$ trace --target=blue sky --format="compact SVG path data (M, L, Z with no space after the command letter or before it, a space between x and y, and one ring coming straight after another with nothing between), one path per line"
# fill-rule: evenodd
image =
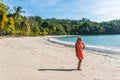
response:
M90 19L92 21L100 22L103 21L108 21L116 19L120 19L120 0L4 0L4 3L12 8L14 6L22 6L23 10L27 12L22 15L30 16L28 15L34 15L32 16L36 15L40 16L45 19L46 18L54 18L52 17L59 19L66 19L79 20L83 18L84 17Z

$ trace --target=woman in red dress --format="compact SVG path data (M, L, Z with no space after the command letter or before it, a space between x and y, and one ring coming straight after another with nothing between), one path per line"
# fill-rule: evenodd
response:
M79 60L77 69L80 70L82 69L80 69L81 65L82 59L84 59L83 55L82 51L83 53L83 50L85 47L84 43L83 43L81 38L79 37L78 36L75 46L76 56L78 59Z

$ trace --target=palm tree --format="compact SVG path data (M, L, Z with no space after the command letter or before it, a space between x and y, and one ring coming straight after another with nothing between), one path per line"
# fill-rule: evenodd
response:
M22 7L20 6L16 7L14 7L15 14L14 12L14 17L18 17L16 18L20 17L20 14L25 12L26 11L22 11Z
M17 7L14 7L14 8L15 13L14 11L13 16L15 23L15 28L18 29L19 29L20 25L20 24L22 21L22 16L20 14L26 11L22 11L22 7L20 6Z

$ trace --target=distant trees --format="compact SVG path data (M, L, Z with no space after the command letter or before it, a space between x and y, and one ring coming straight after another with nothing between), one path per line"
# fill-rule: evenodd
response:
M4 25L3 34L5 35L10 34L8 35L12 34L15 34L14 21L15 20L11 17L8 17L8 22L7 22L5 27Z
M0 34L1 36L6 23L8 22L8 18L6 16L7 14L6 7L1 1L0 4Z
M120 20L115 20L117 21L104 22L100 23L100 25L104 28L104 32L102 33L107 34L119 34L120 32ZM119 21L119 22L118 23L118 21Z
M21 13L25 11L22 11L22 8L21 6L17 6L19 7L14 7L14 13L12 15L13 19L14 17L15 23L15 29L18 30L20 29L21 23L25 20L21 15Z
M2 3L4 2L0 1L0 35L17 35L28 36L32 36L49 35L80 35L103 34L120 34L120 20L115 20L107 22L100 22L102 23L93 22L86 18L82 18L81 20L77 20L61 19L57 19L53 18L49 19L43 19L39 16L31 16L25 17L27 16L23 16L20 14L26 11L23 11L21 6L16 7L15 6L13 10L9 7Z

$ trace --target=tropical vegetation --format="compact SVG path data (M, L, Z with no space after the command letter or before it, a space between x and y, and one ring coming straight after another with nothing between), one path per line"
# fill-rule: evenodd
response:
M49 35L88 35L95 34L93 35L100 34L120 34L120 20L114 20L107 22L99 22L101 23L90 21L90 20L86 18L82 18L81 20L77 20L61 19L52 18L50 19L43 19L39 16L23 16L20 14L26 12L24 11L23 11L21 6L14 7L14 10L12 10L2 2L2 0L0 2L0 35L9 35L28 36L32 36Z

